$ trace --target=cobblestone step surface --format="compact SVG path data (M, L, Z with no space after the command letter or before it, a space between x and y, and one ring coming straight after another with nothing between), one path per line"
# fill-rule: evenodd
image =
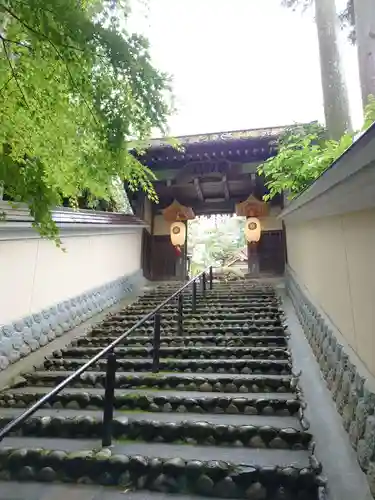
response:
M162 313L160 373L152 374L152 345L153 321L139 328L116 349L117 364L113 433L114 441L112 448L100 448L106 360L102 359L37 412L0 444L0 481L30 482L30 491L48 495L40 489L43 483L60 483L58 495L78 495L79 489L85 499L106 498L107 491L123 491L131 499L170 500L171 495L180 494L183 500L201 499L207 497L258 500L320 500L324 485L320 466L314 454L314 440L304 416L305 405L288 347L288 334L278 298L272 287L258 285L242 280L228 283L215 283L216 289L206 292L205 298L199 293L196 312L192 312L191 292L184 293L184 319L182 332L177 329L176 301L167 305ZM109 316L85 336L74 340L70 346L52 353L43 364L0 393L0 426L4 425L69 375L173 293L179 285L160 287L146 294L125 310ZM95 484L97 496L88 490ZM27 500L22 492L15 500Z

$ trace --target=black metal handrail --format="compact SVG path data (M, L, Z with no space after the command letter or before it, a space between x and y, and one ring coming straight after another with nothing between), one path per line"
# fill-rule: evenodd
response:
M178 297L178 315L177 328L180 336L183 331L183 297L182 292L193 284L192 301L192 312L195 312L197 299L197 280L201 280L201 294L205 297L207 281L207 272L208 270L209 287L211 291L213 284L213 268L210 266L196 276L191 279L149 313L142 318L129 329L73 373L21 414L6 425L0 431L0 441L2 441L8 434L36 412L53 397L61 392L69 383L73 381L99 360L108 354L107 360L104 405L103 413L102 446L110 446L112 441L112 434L111 430L113 417L115 383L115 376L117 367L116 356L113 349L132 333L146 322L154 317L153 361L152 368L154 373L159 371L159 361L161 316L160 312L162 308L174 299Z

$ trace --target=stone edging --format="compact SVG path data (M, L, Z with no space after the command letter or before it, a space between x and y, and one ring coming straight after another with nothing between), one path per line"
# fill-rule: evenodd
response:
M8 365L15 362L60 336L102 311L118 302L136 291L142 279L142 273L140 269L131 275L122 277L70 299L23 318L10 324L0 326L0 371L6 369Z
M291 270L286 270L286 282L288 294L291 299L304 332L318 361L323 376L335 402L338 411L342 417L344 428L348 432L351 444L356 451L359 464L367 477L372 495L375 499L375 394L366 387L365 378L361 376L356 366L350 361L349 356L344 347L337 339L314 304L308 298L294 278Z

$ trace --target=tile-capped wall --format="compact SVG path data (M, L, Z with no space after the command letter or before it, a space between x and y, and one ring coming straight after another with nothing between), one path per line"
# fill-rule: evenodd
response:
M344 347L338 340L316 307L303 291L295 279L291 271L287 269L286 276L287 291L293 303L304 332L310 344L320 366L321 371L334 400L338 411L342 418L344 427L348 433L351 444L356 451L359 464L367 476L372 494L375 499L375 394L367 386L365 378L361 376L356 365L352 363Z

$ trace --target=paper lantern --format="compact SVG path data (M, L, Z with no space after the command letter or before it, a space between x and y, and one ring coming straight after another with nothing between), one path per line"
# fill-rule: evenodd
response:
M259 241L261 234L261 225L259 219L255 217L249 217L246 221L245 230L245 234L246 240L250 243Z
M185 244L186 234L186 226L183 222L179 221L178 221L171 223L170 229L170 233L171 241L174 246L182 246Z

